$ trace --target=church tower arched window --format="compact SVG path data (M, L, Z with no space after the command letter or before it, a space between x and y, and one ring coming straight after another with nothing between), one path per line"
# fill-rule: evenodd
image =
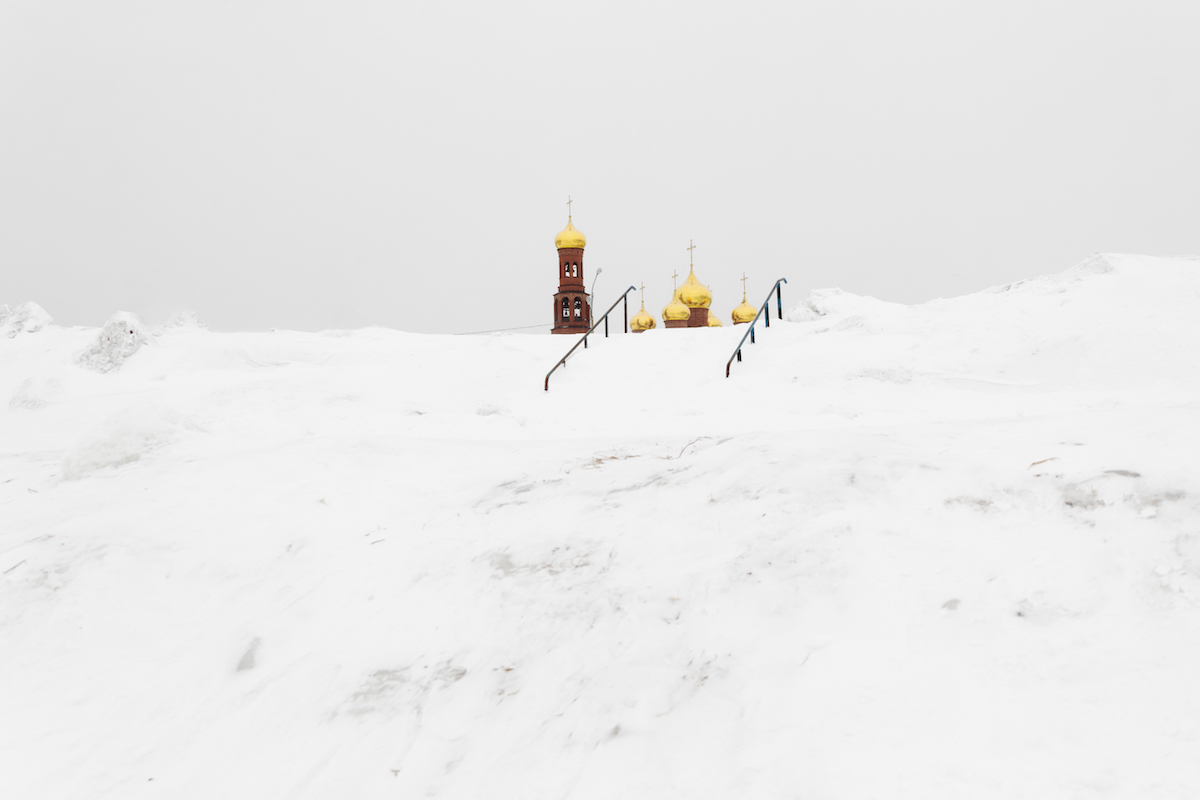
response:
M582 302L580 298L576 298L574 302L574 315L576 319L582 319Z

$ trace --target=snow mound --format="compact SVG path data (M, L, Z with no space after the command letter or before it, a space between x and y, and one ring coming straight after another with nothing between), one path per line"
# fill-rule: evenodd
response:
M11 397L9 404L10 409L15 410L21 409L30 410L36 410L45 407L49 399L60 393L62 389L61 381L53 378L45 379L28 378L20 385Z
M901 304L882 301L872 297L855 295L836 288L816 290L807 298L786 313L785 320L792 322L825 322L827 327L839 327L843 329L854 327L867 317L888 315L902 310L906 307Z
M77 362L80 366L100 372L105 373L118 369L130 357L149 342L149 337L136 316L127 312L118 312L107 322L91 345L77 357Z
M72 366L99 331L59 327L0 345L0 400L0 441L0 687L0 752L9 754L3 780L10 798L379 800L401 797L512 799L841 798L1161 800L1199 797L1200 531L1200 369L1192 351L1200 336L1200 282L1196 262L1107 255L1057 275L910 308L827 290L794 323L770 325L725 378L726 363L746 328L662 330L595 338L544 386L544 377L573 341L547 336L451 337L385 331L228 333L171 328L125 368L103 375ZM51 376L63 390L37 412L24 410L49 396Z
M909 307L831 289L817 290L785 315L810 335L806 346L795 351L810 375L825 373L829 381L859 374L845 372L845 364L859 362L868 375L901 374L955 381L971 380L979 391L1008 391L1013 388L1116 387L1143 382L1147 385L1175 384L1183 373L1200 375L1200 363L1193 356L1190 330L1200 306L1200 269L1194 260L1099 253L1062 272Z
M162 334L172 330L180 329L199 330L207 330L208 326L203 322L192 312L178 312L168 320L153 330L156 335Z
M76 480L84 478L100 470L132 463L176 440L185 427L181 415L169 407L153 404L143 404L127 408L111 416L82 438L62 459L62 473L65 480Z
M44 309L34 302L30 301L19 305L16 309L9 311L6 305L0 313L0 336L8 338L14 338L22 333L33 333L43 329L52 322L52 318Z

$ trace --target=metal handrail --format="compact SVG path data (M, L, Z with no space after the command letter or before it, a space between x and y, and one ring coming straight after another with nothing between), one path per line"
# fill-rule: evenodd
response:
M751 344L755 344L754 327L760 317L765 313L765 325L769 328L770 322L769 304L772 292L776 294L778 319L782 320L781 283L787 283L787 278L782 278L777 281L769 292L766 299L750 324L749 328L726 365L726 377L730 377L730 369L735 356L738 362L742 362L741 350L748 336Z
M550 376L560 367L565 367L566 361L581 344L586 348L587 339L603 321L605 329L605 337L608 337L608 316L619 303L625 302L624 315L625 319L624 332L628 334L628 306L627 297L629 293L636 290L636 286L630 286L610 307L598 321L594 323L588 331L583 335L582 339L573 346L546 375L544 388L547 392Z

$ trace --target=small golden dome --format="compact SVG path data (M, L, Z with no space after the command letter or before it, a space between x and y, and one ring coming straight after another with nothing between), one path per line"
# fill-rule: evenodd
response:
M682 286L675 293L671 302L663 309L662 316L665 321L670 321L689 320L691 312L690 308L680 301L680 294Z
M692 268L687 279L680 287L678 293L679 300L689 308L707 308L711 305L712 297L710 290L698 281Z
M574 227L569 216L567 225L555 238L555 249L574 248L584 248L586 245L586 237Z
M734 324L741 324L753 322L758 313L758 309L750 305L746 300L744 295L742 303L733 310L732 315L732 320Z
M708 327L724 327L720 320L719 316L711 312L708 316Z
M630 329L636 333L655 328L657 324L656 320L645 310L643 301L641 309L629 322Z

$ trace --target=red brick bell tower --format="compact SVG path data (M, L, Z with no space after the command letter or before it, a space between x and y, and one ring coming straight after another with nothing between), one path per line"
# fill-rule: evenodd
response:
M585 289L583 270L583 255L586 244L586 237L572 225L569 198L568 203L568 225L555 237L555 245L558 252L558 290L554 297L554 319L552 330L553 334L584 333L588 331L591 317L589 298Z

